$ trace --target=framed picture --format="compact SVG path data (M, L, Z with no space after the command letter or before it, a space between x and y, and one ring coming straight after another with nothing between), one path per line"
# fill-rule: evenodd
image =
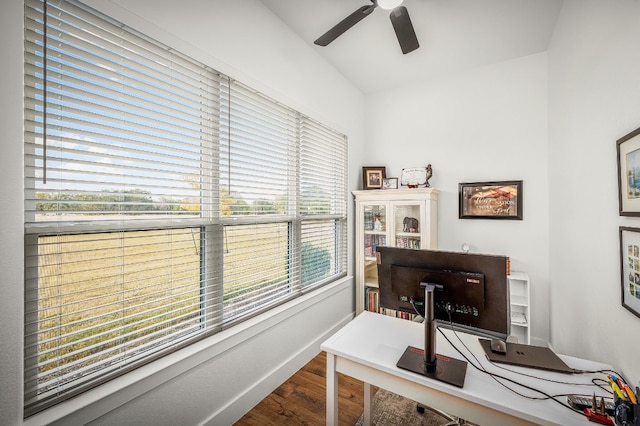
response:
M429 180L432 176L433 172L431 164L426 167L403 168L401 174L400 181L400 185L409 187L410 188L416 188L420 186L430 187Z
M459 218L463 219L472 218L522 220L523 216L522 199L522 189L523 181L506 181L486 182L464 183L459 183Z
M622 306L627 309L635 315L640 317L640 228L619 227L620 243L621 296Z
M623 216L640 216L640 127L617 141L618 186L619 210L619 214Z
M383 189L398 189L398 178L384 178L383 181Z
M382 189L384 179L386 178L385 173L385 167L363 167L363 187L365 190L372 189Z

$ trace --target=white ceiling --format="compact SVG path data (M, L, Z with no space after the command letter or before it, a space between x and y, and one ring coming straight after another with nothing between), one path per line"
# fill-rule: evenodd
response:
M389 18L389 12L379 7L372 13L326 47L315 46L312 42L359 7L370 4L370 0L260 0L268 8L365 94L398 87L418 81L422 81L540 52L547 50L563 0L404 0L420 44L420 48L406 55L402 54Z

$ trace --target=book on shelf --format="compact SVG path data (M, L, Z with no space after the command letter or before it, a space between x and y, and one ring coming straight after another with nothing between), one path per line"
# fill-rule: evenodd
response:
M374 216L373 212L367 211L364 212L364 216L363 225L365 230L373 230L374 228Z
M372 312L379 312L380 308L379 303L379 290L376 288L366 288L366 303L365 310Z
M369 235L365 235L364 240L364 249L365 255L366 257L370 257L374 255L374 243L372 237Z
M364 240L364 251L365 257L371 257L375 256L376 248L379 246L386 246L386 239L384 235L365 235Z

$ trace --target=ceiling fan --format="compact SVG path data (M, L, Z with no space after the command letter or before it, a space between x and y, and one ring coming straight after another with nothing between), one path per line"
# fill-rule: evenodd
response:
M372 4L361 7L341 21L316 40L314 43L320 46L326 46L374 11L375 8L379 6L384 9L391 9L390 18L403 54L406 54L417 49L419 45L407 8L401 5L402 0L371 0Z

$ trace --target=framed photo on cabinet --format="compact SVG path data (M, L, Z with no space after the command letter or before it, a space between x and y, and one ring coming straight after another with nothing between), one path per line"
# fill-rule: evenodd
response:
M363 189L367 190L370 189L382 189L383 187L384 179L386 178L385 173L385 167L363 167Z
M622 216L640 216L640 127L617 140L617 150L618 182L619 214Z
M384 179L383 180L383 189L398 189L398 178L386 178Z

